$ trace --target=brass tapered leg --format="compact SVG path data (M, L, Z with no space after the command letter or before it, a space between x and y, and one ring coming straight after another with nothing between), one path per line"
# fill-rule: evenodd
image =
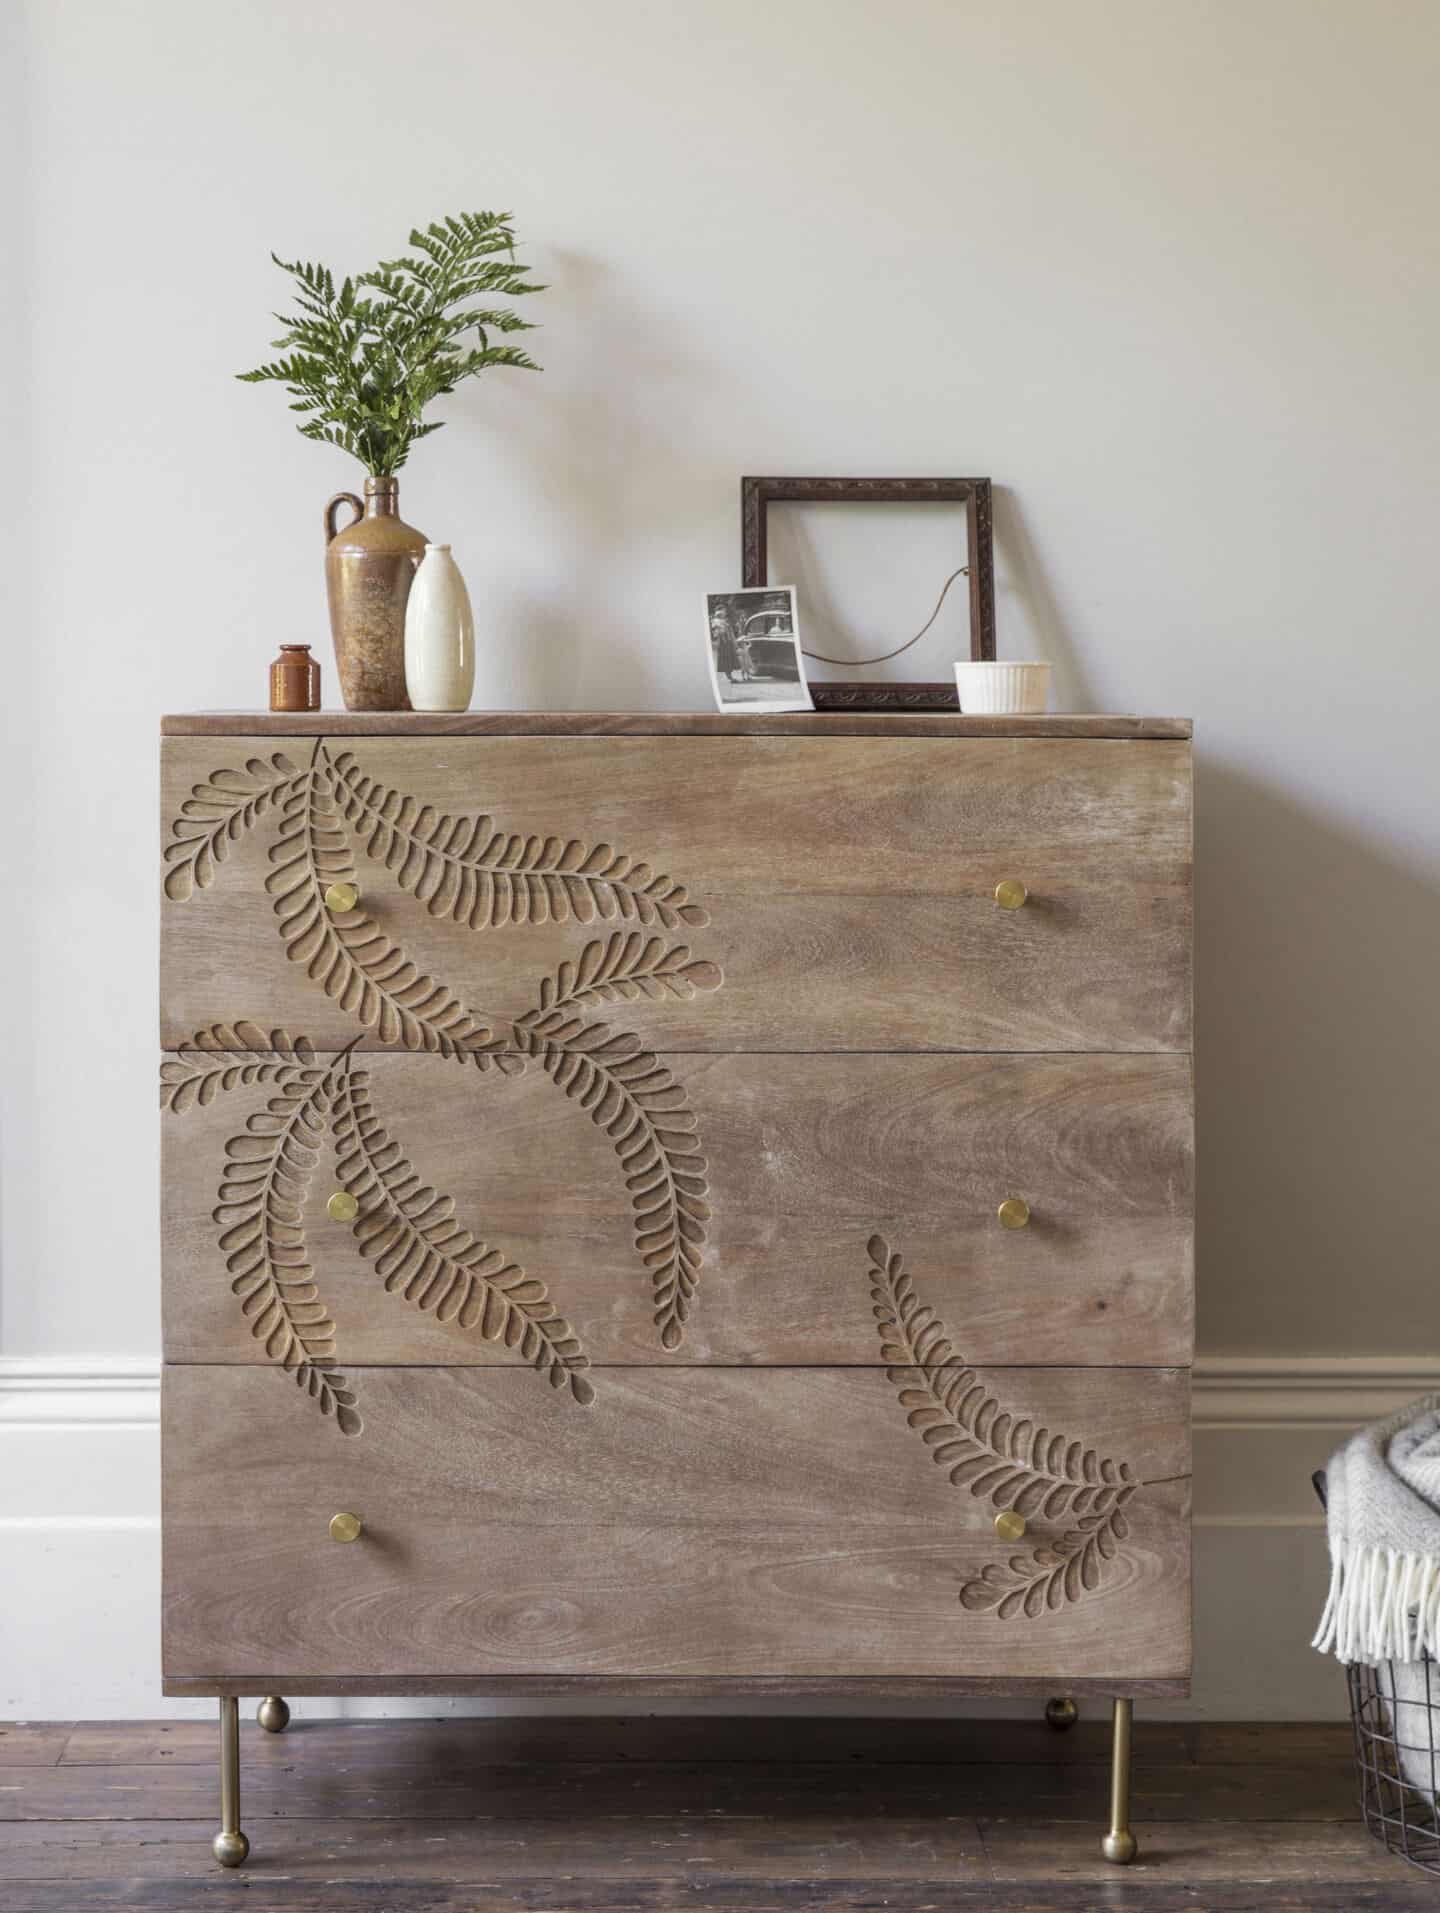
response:
M1047 1725L1053 1730L1059 1732L1067 1731L1075 1725L1079 1717L1078 1708L1072 1697L1051 1697L1046 1705L1044 1717Z
M1130 1827L1130 1775L1133 1702L1128 1699L1116 1699L1113 1704L1110 1827L1102 1842L1102 1852L1105 1860L1118 1865L1130 1864L1137 1855L1137 1842Z
M240 1795L238 1701L231 1695L219 1700L221 1807L221 1826L212 1843L212 1851L220 1865L230 1868L241 1866L249 1853L249 1842L240 1827Z
M291 1716L289 1706L282 1697L271 1695L262 1699L257 1710L257 1721L261 1728L270 1733L279 1734L288 1726Z

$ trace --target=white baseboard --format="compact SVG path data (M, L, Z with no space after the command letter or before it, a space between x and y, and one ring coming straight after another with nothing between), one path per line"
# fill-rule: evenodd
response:
M104 1425L158 1425L160 1406L160 1372L158 1360L148 1357L95 1357L83 1358L37 1357L0 1357L0 1426L19 1423L43 1426Z
M163 1701L159 1676L159 1365L149 1358L0 1358L0 1639L0 1718L137 1718L209 1713L211 1703ZM1180 1717L1296 1719L1338 1718L1345 1704L1339 1671L1307 1647L1326 1578L1323 1522L1308 1479L1347 1430L1440 1387L1440 1363L1379 1355L1282 1359L1210 1357L1194 1369L1196 1660L1193 1699L1152 1710ZM438 1702L304 1703L305 1713L437 1713ZM456 1702L444 1711L493 1711L483 1703ZM531 1703L537 1711L578 1711L568 1703Z

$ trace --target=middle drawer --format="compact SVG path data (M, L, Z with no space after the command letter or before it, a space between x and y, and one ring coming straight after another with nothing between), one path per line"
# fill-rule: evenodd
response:
M370 1365L515 1362L469 1275L504 1268L504 1284L542 1285L593 1363L878 1364L881 1358L870 1295L871 1238L902 1252L920 1292L965 1360L983 1364L1184 1366L1191 1360L1191 1061L1183 1055L690 1054L652 1059L667 1076L640 1135L611 1101L531 1067L518 1077L459 1069L434 1058L392 1054L168 1059L163 1242L166 1358L176 1362L243 1363L274 1361L285 1314L333 1344L336 1361Z

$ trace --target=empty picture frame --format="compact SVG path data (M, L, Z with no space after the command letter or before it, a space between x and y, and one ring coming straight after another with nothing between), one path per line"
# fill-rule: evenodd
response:
M963 505L966 511L971 661L992 661L995 656L995 627L991 481L987 478L853 478L745 476L741 488L742 548L742 584L749 589L768 585L767 507L772 503L942 503ZM955 684L811 679L810 690L816 709L954 709L957 704Z

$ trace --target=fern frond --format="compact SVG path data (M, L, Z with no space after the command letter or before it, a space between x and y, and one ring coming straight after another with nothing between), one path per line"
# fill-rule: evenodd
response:
M169 867L164 878L164 893L172 902L187 899L195 889L207 889L215 880L216 866L226 860L229 848L265 813L300 785L306 774L279 752L267 759L250 758L242 770L223 768L212 772L206 781L193 786L172 826L172 842L165 848L164 859Z
M171 1057L162 1062L160 1073L160 1107L179 1114L194 1105L209 1106L220 1093L260 1083L272 1084L313 1083L323 1074L309 1039L278 1028L267 1034L243 1018L233 1025L215 1024L199 1031Z
M668 1069L630 1033L615 1034L604 1024L584 1024L558 1009L530 1011L513 1026L515 1049L536 1061L567 1097L575 1101L611 1140L624 1174L634 1213L635 1247L651 1281L654 1319L664 1349L680 1347L697 1286L711 1211L707 1200L707 1163L699 1148L696 1119L683 1088Z
M988 1564L978 1576L962 1584L959 1595L961 1605L971 1612L994 1611L997 1619L1038 1618L1101 1588L1104 1564L1114 1559L1129 1530L1122 1501L1106 1514L1092 1514L1081 1519L1075 1528L1029 1554L1010 1557L1004 1564ZM1132 1486L1123 1497L1127 1501L1136 1491Z
M486 1070L495 1065L508 1073L520 1066L501 1041L442 984L421 972L361 908L336 918L324 905L325 890L335 882L355 880L349 843L328 770L318 750L310 768L283 803L278 839L270 852L272 868L266 882L289 961L304 965L306 974L364 1027L377 1033L382 1043L433 1053Z
M247 1120L244 1132L226 1142L224 1172L214 1216L231 1283L253 1337L263 1344L268 1358L288 1374L345 1435L359 1435L363 1426L353 1389L336 1366L335 1327L318 1295L306 1247L303 1208L322 1146L336 1072L333 1068L314 1082L292 1080Z
M878 1234L869 1242L871 1298L888 1377L896 1387L910 1426L918 1431L954 1484L1030 1519L1107 1513L1135 1481L1131 1467L1031 1420L1013 1417L954 1350L942 1319L920 1300L898 1254Z
M454 1200L421 1183L400 1143L383 1128L373 1106L370 1074L363 1069L347 1067L340 1072L333 1105L338 1177L360 1206L352 1227L361 1254L374 1262L386 1288L439 1320L477 1331L488 1340L502 1342L558 1389L565 1388L581 1406L593 1402L594 1388L584 1372L590 1365L578 1336L549 1300L545 1285L454 1221Z
M553 1012L608 1003L671 998L682 1001L720 987L724 976L718 965L693 957L687 945L667 945L661 937L616 930L606 940L586 943L577 961L563 960L555 974L542 980L539 1007L519 1020L528 1027L535 1027Z
M632 921L642 925L702 927L710 920L704 909L690 901L686 886L604 843L591 848L577 840L503 831L488 814L458 816L440 811L365 774L348 750L336 754L332 766L336 800L366 854L390 871L402 888L424 902L431 915L476 929L554 922Z
M293 280L294 313L278 316L285 331L273 344L280 357L237 376L246 382L278 382L287 386L302 436L353 451L377 475L399 471L416 439L440 428L441 421L422 422L426 408L466 379L497 366L538 370L525 353L489 344L488 331L514 332L530 326L509 308L475 309L468 304L482 293L518 297L540 291L514 257L515 241L508 214L478 213L447 217L409 235L414 252L345 278L337 293L333 272L322 264L271 258ZM456 343L463 334L479 338L480 350L462 351Z
M909 1423L931 1449L934 1461L947 1467L951 1482L1029 1519L1069 1519L1075 1525L1003 1564L990 1564L960 1588L960 1603L972 1612L993 1611L998 1618L1038 1617L1099 1588L1103 1563L1113 1559L1129 1528L1124 1510L1141 1485L1128 1464L1101 1457L1096 1449L1009 1414L953 1347L942 1319L919 1298L899 1254L878 1234L868 1242L870 1295L889 1381L896 1386Z

